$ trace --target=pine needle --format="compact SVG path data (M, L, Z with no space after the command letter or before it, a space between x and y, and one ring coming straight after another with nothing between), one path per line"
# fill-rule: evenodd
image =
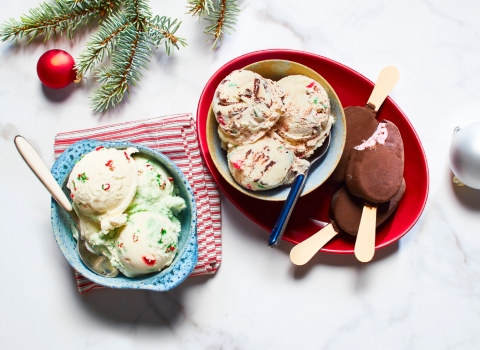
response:
M112 58L112 67L101 67L96 75L101 87L94 92L91 98L93 108L95 112L104 112L110 107L114 107L120 103L130 87L135 85L141 78L140 69L146 69L151 53L149 46L144 33L138 31L133 25L129 25L127 29L118 35L118 40L115 54Z
M90 39L86 44L86 48L81 52L76 62L77 75L82 76L94 68L95 64L103 61L105 56L114 50L117 37L128 28L129 23L126 17L121 14L113 14L108 18L99 26L98 30Z
M189 13L195 16L196 15L205 19L210 23L205 29L205 33L213 36L214 39L213 48L219 43L224 33L231 34L229 30L234 30L234 25L236 24L238 15L240 11L240 8L237 0L189 0Z
M152 41L152 44L157 48L163 43L165 47L166 53L169 55L172 49L172 46L179 49L179 44L185 47L187 42L185 40L174 35L178 29L181 23L176 21L166 17L155 16L152 20L148 22L148 34Z
M0 35L2 41L11 40L18 40L28 36L30 41L39 35L45 35L45 41L56 35L57 32L65 32L68 39L72 39L77 28L83 25L87 25L102 13L106 13L110 11L110 1L84 1L80 2L72 0L51 2L49 3L42 3L36 8L31 9L28 14L21 16L20 21L11 19L3 24L0 30Z
M218 0L213 9L206 18L206 20L212 23L211 25L206 27L205 33L212 35L214 37L214 41L213 48L215 48L217 44L221 39L222 35L226 32L226 33L231 34L229 30L233 30L234 26L237 21L237 17L240 9L236 0Z
M201 16L208 15L211 9L212 11L213 9L213 0L188 0L188 4L187 8L189 9L188 13L193 15L194 16L196 15Z

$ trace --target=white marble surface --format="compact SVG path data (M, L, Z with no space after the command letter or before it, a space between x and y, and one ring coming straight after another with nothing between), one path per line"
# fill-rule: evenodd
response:
M448 151L453 128L480 120L480 3L472 1L389 1L373 0L305 1L241 1L241 12L235 32L214 52L202 31L202 24L186 14L186 1L163 0L151 2L154 13L180 18L183 22L178 34L188 40L189 45L168 58L160 49L126 104L103 116L93 115L88 105L88 96L95 86L93 79L81 85L53 93L43 88L36 75L35 68L39 56L48 49L61 47L75 56L79 54L88 35L80 35L74 41L38 42L29 45L0 43L0 118L1 176L0 187L2 252L0 262L2 269L0 347L4 349L341 349L479 349L480 342L480 191L453 186L448 161ZM78 295L72 271L56 246L50 224L49 196L26 166L14 148L13 137L19 133L32 142L50 167L53 163L53 137L57 132L182 112L195 112L199 96L206 81L221 65L244 53L267 48L288 48L308 51L328 57L346 65L374 81L383 65L397 65L402 77L391 96L409 118L421 138L428 158L430 174L430 191L427 205L418 223L397 245L378 251L372 263L361 265L351 256L318 255L305 267L295 268L287 258L291 245L285 242L278 249L269 249L266 244L268 233L244 217L226 198L222 196L223 263L215 276L192 278L179 287L165 294L140 291L99 290L83 295ZM1 19L16 18L38 4L39 0L0 1Z

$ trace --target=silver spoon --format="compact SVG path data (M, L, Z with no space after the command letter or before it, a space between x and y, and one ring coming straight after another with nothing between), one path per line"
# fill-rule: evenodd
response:
M62 208L66 210L76 224L78 230L77 245L77 249L81 260L89 269L99 275L107 277L114 277L118 275L118 270L112 266L109 260L104 256L93 253L86 247L86 243L82 234L81 226L81 222L78 216L67 197L35 149L22 136L17 135L14 140L17 149L27 164L50 193L55 200Z
M304 174L298 174L295 178L289 193L274 227L270 235L268 242L269 247L274 248L278 245L283 235L294 207L304 188L308 173L314 163L323 157L326 153L330 145L331 138L329 133L322 146L315 150L309 166Z

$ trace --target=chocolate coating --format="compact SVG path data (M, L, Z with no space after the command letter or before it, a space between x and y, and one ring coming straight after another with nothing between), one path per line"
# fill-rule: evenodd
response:
M381 203L389 201L399 190L402 184L404 169L404 151L403 142L399 130L392 122L386 121L380 123L385 123L388 134L384 144L378 143L371 147L368 147L362 150L352 149L349 155L345 172L345 181L349 191L353 195L374 203Z
M329 178L328 182L335 184L339 184L343 182L345 178L345 171L349 154L353 148L369 138L375 131L378 125L378 121L376 119L376 113L374 110L374 106L368 104L363 107L359 106L348 107L344 109L346 125L346 137L345 146L340 160L335 170Z
M334 228L338 232L343 231L355 236L357 235L365 201L361 198L352 195L344 185L338 190L333 195L330 207L330 219ZM406 184L404 179L402 179L401 186L397 193L390 201L378 204L376 219L376 227L382 224L393 212L397 208L400 201L404 195L406 190Z

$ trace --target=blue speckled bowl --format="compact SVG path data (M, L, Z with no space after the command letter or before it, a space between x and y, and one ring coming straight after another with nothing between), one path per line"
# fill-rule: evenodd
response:
M167 291L177 286L187 278L195 267L198 257L198 249L196 231L196 205L193 192L185 176L174 163L161 153L140 145L127 142L103 142L95 140L83 140L72 145L60 155L50 171L67 194L69 194L66 184L69 175L75 163L80 159L81 155L89 152L100 146L120 148L135 147L141 152L162 164L172 176L179 189L179 195L186 200L186 209L182 210L178 216L182 227L179 238L177 255L171 265L160 272L132 278L126 277L121 274L114 278L108 278L97 275L88 269L79 258L76 248L76 242L70 229L72 222L68 214L52 199L51 210L51 220L55 238L60 249L72 267L88 279L106 287L125 289L142 289L158 291Z

